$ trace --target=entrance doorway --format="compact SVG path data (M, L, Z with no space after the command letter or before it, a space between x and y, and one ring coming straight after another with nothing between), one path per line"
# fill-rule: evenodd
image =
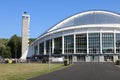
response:
M99 56L95 56L93 55L91 56L90 57L90 61L93 62L99 62Z
M111 56L107 55L109 56L104 56L105 61L108 62L113 62L113 56Z
M80 62L84 62L85 60L85 56L77 56L77 61Z

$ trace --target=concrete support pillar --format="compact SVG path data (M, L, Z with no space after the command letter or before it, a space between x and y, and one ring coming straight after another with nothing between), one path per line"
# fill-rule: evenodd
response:
M102 30L100 30L100 54L102 54Z
M74 55L76 52L76 35L74 33Z
M52 39L52 53L54 53L54 39Z
M35 51L34 46L32 46L33 50L33 54L35 55Z
M114 63L117 59L118 61L118 57L119 56L115 55L113 57L114 61L113 59Z
M116 34L114 29L114 52L116 55Z
M39 41L37 45L38 47L37 46L38 50L37 55L41 54L38 52L40 52L39 49L40 51L39 43Z
M90 56L86 56L86 58L85 56L86 62L91 62Z
M87 54L89 54L89 42L88 31L87 34Z
M62 36L62 54L64 54L64 36Z
M99 56L99 62L106 62L104 60L104 56L102 55L103 56Z
M46 40L44 40L44 55L46 55Z
M73 62L77 62L77 56L73 56L72 59Z

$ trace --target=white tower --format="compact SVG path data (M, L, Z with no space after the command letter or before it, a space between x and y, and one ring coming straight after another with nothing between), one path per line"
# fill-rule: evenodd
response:
M29 37L29 27L30 19L30 15L27 14L27 12L24 12L22 16L22 55L21 59L26 59L27 54L28 50L28 49L29 43L28 45L29 39L28 41Z

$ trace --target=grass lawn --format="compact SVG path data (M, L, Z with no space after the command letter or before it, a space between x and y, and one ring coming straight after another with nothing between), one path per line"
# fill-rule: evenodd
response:
M0 64L0 80L23 80L33 77L44 74L49 72L48 68L48 64L45 64L31 63L26 64L28 63L19 63L21 64L18 63L16 64ZM64 68L63 64L51 64L51 71L53 71Z

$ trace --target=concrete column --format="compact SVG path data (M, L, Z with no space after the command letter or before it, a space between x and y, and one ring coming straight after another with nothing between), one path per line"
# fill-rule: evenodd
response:
M76 34L74 34L74 54L76 54Z
M54 37L52 40L52 53L54 53Z
M116 34L114 29L114 52L116 55Z
M39 41L37 45L38 47L37 46L38 50L37 54L39 55L40 54L39 51L40 53L39 49L40 51L39 43Z
M104 60L104 56L102 55L103 56L99 56L99 62L106 62Z
M33 48L33 53L35 56L35 51L34 46L32 46Z
M100 30L100 54L102 54L102 30Z
M44 55L46 55L46 40L44 40Z
M64 54L64 36L62 36L62 54Z
M91 62L90 56L86 56L86 58L85 56L86 62Z
M113 57L114 61L113 59L114 63L117 59L118 61L118 57L119 56L115 55Z
M89 54L89 42L88 31L87 34L87 54Z
M77 62L77 56L73 56L72 59L73 62Z

